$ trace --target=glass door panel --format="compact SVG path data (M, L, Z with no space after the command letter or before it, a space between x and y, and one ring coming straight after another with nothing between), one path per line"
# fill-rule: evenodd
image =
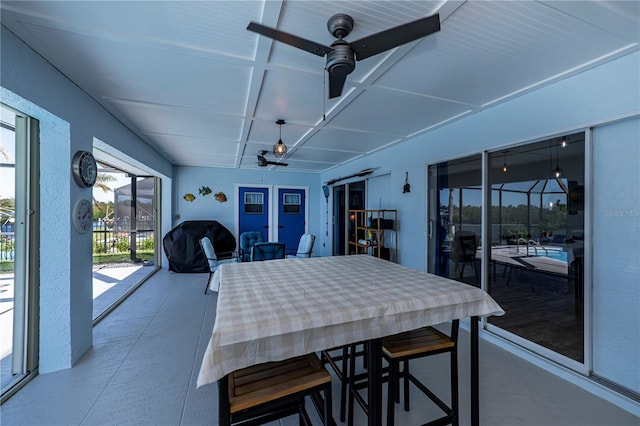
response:
M429 166L428 175L429 180L428 245L428 272L480 287L481 265L480 258L481 242L482 194L482 163L480 155L460 159Z
M489 154L490 210L489 214L491 243L487 291L505 310L505 316L488 318L488 322L545 348L579 362L584 362L583 276L584 228L584 212L583 191L585 179L584 133L577 133L564 137L520 146L504 151ZM509 165L504 172L504 164Z

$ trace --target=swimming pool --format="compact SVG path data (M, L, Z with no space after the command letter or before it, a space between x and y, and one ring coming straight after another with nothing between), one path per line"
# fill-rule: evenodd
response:
M533 247L529 245L528 250L528 255L533 256L547 257L548 258L564 262L566 263L568 259L568 253L561 248L556 247L540 246Z

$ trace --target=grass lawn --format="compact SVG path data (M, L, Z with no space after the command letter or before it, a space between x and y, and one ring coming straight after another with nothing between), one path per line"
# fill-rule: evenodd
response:
M130 253L117 253L115 254L102 254L98 255L94 254L93 259L93 264L116 263L123 263L130 262ZM14 272L14 261L0 261L0 273ZM137 256L142 260L148 260L153 258L153 251L138 251Z

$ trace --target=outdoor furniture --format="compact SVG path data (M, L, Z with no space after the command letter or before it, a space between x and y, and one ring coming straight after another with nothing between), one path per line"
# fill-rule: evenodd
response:
M478 271L476 267L476 258L477 244L476 235L471 232L462 231L455 235L451 257L454 262L455 267L459 272L459 278L462 279L464 272L465 265L469 264L475 272L476 280L479 283Z
M261 243L257 243L252 246L251 251L250 259L252 262L257 261L261 261L277 259L285 259L285 243L275 242L263 242Z
M307 258L311 257L311 252L312 254L313 247L315 240L315 235L309 234L303 234L300 239L298 247L296 253L293 255L288 255L287 257Z
M254 244L259 242L263 242L263 237L262 232L258 231L250 231L240 234L240 242L239 261L244 262L250 261L251 255L251 250Z
M206 294L210 284L211 279L217 269L221 264L225 263L236 262L236 260L234 257L223 259L218 259L213 245L211 241L208 237L204 237L200 239L200 244L203 251L207 259L208 264L209 268L209 276L206 285L204 293Z
M395 422L395 404L400 401L400 380L404 382L403 390L404 406L405 411L410 411L409 388L409 383L412 383L444 412L444 416L428 422L423 425L441 425L450 424L454 426L459 425L458 380L457 355L457 344L459 325L459 320L453 320L449 336L432 327L426 327L401 333L383 338L382 343L383 356L389 365L387 411L387 426L393 426ZM450 370L451 402L449 406L409 371L409 360L440 354L450 353ZM353 374L355 370L355 356L350 359L349 394L349 425L353 425L353 415L354 401L358 401L360 406L367 412L367 403L358 392L367 386L366 381L359 381L357 375ZM400 363L404 369L400 371Z
M251 365L280 360L364 341L367 345L369 425L382 425L382 337L461 318L471 317L471 386L471 425L479 424L479 401L478 316L504 314L499 305L482 289L366 255L347 256L313 257L305 260L285 259L272 262L252 262L221 265L212 280L219 286L216 318L197 381L198 386L218 381L220 402L224 404L228 374Z
M311 425L311 421L305 407L305 396L309 395L316 396L321 390L324 394L321 416L324 420L324 426L332 425L331 377L315 354L311 354L281 361L264 363L235 371L228 376L228 399L219 407L220 413L220 426L235 424L262 424L295 414L299 415L300 424Z

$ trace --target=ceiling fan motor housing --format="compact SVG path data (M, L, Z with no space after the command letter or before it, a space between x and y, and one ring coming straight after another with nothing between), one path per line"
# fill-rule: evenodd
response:
M355 68L355 60L354 53L350 45L343 41L340 40L333 43L331 46L334 50L327 54L327 59L326 68L330 75L349 75Z
M354 21L352 17L346 14L339 13L332 16L328 19L327 24L327 28L332 35L337 38L341 39L347 36L352 30L354 25Z

